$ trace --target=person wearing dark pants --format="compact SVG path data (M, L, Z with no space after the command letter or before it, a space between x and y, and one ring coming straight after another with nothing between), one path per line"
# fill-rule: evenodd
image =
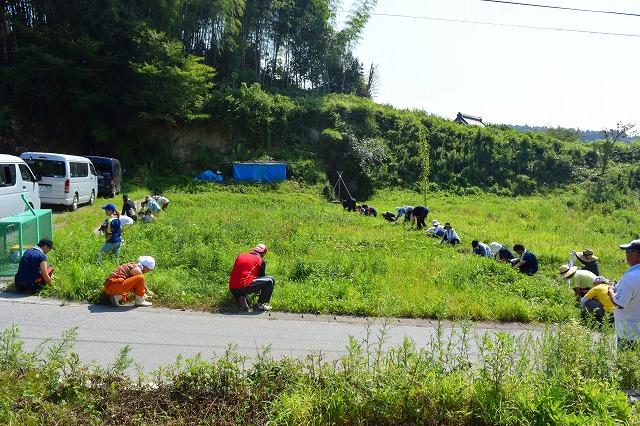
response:
M255 293L259 293L258 301L253 307L253 311L267 311L273 309L268 304L271 298L275 283L274 277L265 275L266 264L264 258L267 252L267 247L263 244L259 244L254 247L250 253L244 253L239 255L236 259L230 276L229 289L238 303L240 309L247 312L249 308L247 301L247 295Z
M425 220L429 212L428 208L424 206L417 206L413 208L412 215L412 226L415 221L418 230L422 228L422 227L426 226Z
M20 261L17 272L14 278L16 288L21 292L38 292L46 285L53 286L52 275L54 268L48 265L46 255L49 251L54 249L53 243L51 239L46 237L41 239L35 247L30 248L25 251Z

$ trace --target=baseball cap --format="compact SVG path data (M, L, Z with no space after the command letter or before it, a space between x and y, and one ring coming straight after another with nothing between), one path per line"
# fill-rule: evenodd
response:
M45 237L39 240L38 246L40 246L40 247L45 245L51 248L51 249L55 249L53 243L51 239L47 237Z
M618 247L623 250L640 250L640 240L634 240L627 244L623 244Z
M263 244L259 244L252 248L252 251L255 251L259 253L266 253L267 251L267 249L265 245Z
M116 209L114 205L110 203L106 205L101 207L102 209L107 210L115 211Z

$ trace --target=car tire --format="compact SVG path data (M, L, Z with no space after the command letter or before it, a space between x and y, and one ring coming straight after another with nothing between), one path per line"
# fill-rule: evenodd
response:
M94 205L95 200L96 196L95 197L95 192L92 190L89 201L89 205Z
M72 203L69 207L69 211L73 211L77 210L78 206L78 202L79 202L77 193L75 193L73 199Z

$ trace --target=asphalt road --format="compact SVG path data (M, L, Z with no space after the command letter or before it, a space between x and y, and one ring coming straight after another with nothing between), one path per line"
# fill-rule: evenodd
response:
M106 367L116 359L121 349L126 345L132 348L130 356L148 373L159 367L173 364L178 356L189 358L199 354L206 360L219 357L233 344L238 353L252 359L266 347L273 358L305 356L312 352L321 352L328 358L336 358L346 353L350 336L361 341L370 335L369 341L376 344L381 335L385 337L384 348L400 345L405 337L411 338L420 349L426 347L435 334L438 322L427 320L395 319L386 320L324 315L305 315L276 312L215 314L204 312L195 312L155 307L141 308L70 303L9 292L0 292L0 332L14 325L18 327L25 350L32 351L38 344L59 341L63 332L77 327L77 335L73 350L84 364L94 363ZM473 333L505 331L513 334L538 333L543 327L533 325L479 323L473 326ZM445 336L457 336L461 329L456 324L442 323Z

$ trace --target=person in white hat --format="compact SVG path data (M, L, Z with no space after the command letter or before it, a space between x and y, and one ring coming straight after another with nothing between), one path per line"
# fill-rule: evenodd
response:
M110 299L112 306L120 306L128 300L128 292L133 291L135 295L135 306L147 307L153 305L144 298L147 292L146 281L144 275L155 268L156 263L154 258L150 256L140 256L137 262L130 262L119 266L112 271L103 284L105 293Z
M627 263L629 267L617 284L614 282L610 283L608 290L608 294L615 306L614 313L615 326L618 337L618 349L624 350L637 348L640 337L640 330L638 326L640 319L640 240L634 240L627 244L620 245L620 249L625 250Z
M513 259L515 259L515 255L507 248L509 247L504 246L497 242L491 242L489 245L491 253L496 261L509 262Z
M577 266L562 265L559 269L559 280L570 279L570 284L574 291L576 300L580 301L593 287L593 285L596 275L589 271L585 270L579 270Z
M431 221L432 227L431 227L426 230L427 235L431 235L436 237L440 237L440 238L444 235L445 231L444 227L435 219Z
M582 252L576 252L576 258L584 265L581 269L587 270L593 272L596 276L600 275L599 271L599 267L597 261L599 257L595 256L593 250L589 248L585 248Z
M252 248L252 252L240 254L236 259L231 274L229 284L229 289L238 303L239 308L243 311L249 311L247 299L248 294L259 293L259 297L253 308L254 311L268 311L272 309L268 304L270 300L274 287L275 281L274 277L265 275L266 264L264 258L267 252L267 247L263 244L259 244Z

